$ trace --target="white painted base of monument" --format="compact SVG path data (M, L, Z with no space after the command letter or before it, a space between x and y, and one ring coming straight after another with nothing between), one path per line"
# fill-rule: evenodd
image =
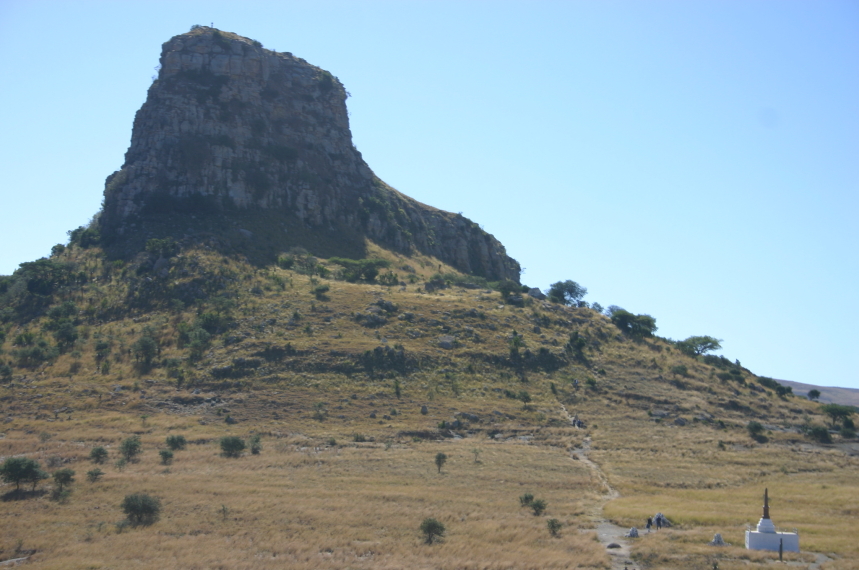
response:
M799 537L798 533L792 532L777 532L771 520L767 518L762 518L759 522L755 531L747 530L745 534L745 545L747 549L756 550L760 550L779 551L780 543L784 552L799 552Z

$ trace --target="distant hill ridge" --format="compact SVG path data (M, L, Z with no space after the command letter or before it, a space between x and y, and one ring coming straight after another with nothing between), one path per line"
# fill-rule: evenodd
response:
M163 45L160 71L134 121L132 139L122 168L107 178L99 227L104 242L125 257L137 252L145 239L183 231L191 219L206 217L219 220L208 228L218 234L240 223L243 237L268 242L264 248L269 257L291 245L300 245L320 255L360 256L366 238L401 253L418 252L436 257L460 271L493 280L519 280L520 267L500 242L466 217L429 207L401 194L376 177L353 144L345 101L349 94L334 75L290 54L265 50L258 41L206 27L196 27L188 33L176 36Z
M859 389L836 387L827 387L785 380L777 380L777 382L792 388L794 394L806 397L810 390L815 389L821 393L819 401L826 403L836 403L842 405L859 406Z

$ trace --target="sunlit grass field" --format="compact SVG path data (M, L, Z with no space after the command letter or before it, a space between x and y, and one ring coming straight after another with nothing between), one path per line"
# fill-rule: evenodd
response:
M177 451L172 466L161 465L156 450L161 434L187 432L191 441L199 441L200 430L151 430L143 435L144 451L138 463L129 463L121 472L109 464L103 479L93 484L85 480L87 446L52 440L43 445L39 455L76 459L77 480L64 504L44 498L3 502L3 558L17 547L37 550L29 565L46 568L404 568L602 568L607 559L602 547L584 532L592 521L584 514L600 492L589 471L561 449L510 441L501 443L485 439L437 442L371 443L329 443L297 434L263 438L263 453L235 458L222 457L216 440L190 444L185 451ZM118 507L125 494L142 491L162 500L162 519L150 526L121 530L115 525L125 517ZM426 546L418 526L425 517L435 517L448 528L443 542ZM548 510L539 518L520 506L518 497L527 491L548 502ZM557 518L566 525L556 539L546 529L547 518ZM439 474L433 458L441 451L449 458ZM2 439L3 455L10 442Z

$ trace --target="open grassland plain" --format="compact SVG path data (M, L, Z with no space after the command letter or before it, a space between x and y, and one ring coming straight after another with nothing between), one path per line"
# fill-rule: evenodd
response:
M857 517L859 443L809 400L776 393L767 380L726 359L688 356L667 338L625 336L606 316L585 307L568 307L522 296L516 303L429 258L399 256L367 244L371 256L384 260L379 278L345 280L340 264L300 253L263 268L201 248L185 248L162 263L143 254L133 261L110 261L96 248L71 247L58 255L50 275L71 275L51 290L41 281L6 283L0 352L0 462L14 456L35 459L49 474L66 467L77 472L69 494L59 493L50 480L39 483L35 492L15 493L13 484L0 485L0 561L27 557L28 565L47 568L600 568L765 568L777 555L742 550L742 530L759 519L762 489L769 486L776 525L799 529L802 548L830 556L821 569L855 569L859 551L851 524ZM609 556L594 534L604 517L624 527L638 526L661 510L675 526L630 541L630 559ZM161 500L161 519L148 526L127 526L119 504L130 493L146 493ZM262 452L222 458L221 437L261 438ZM443 541L427 545L418 526L432 516L447 528ZM143 451L136 461L116 465L122 441L138 436ZM183 435L189 444L164 464L159 456L169 435ZM518 501L528 492L549 506L539 517ZM87 458L95 446L105 446L110 458L99 467ZM788 558L799 567L811 567L817 559L805 553ZM718 548L707 545L717 531L733 546ZM815 427L832 441L825 444L808 436ZM551 518L562 523L557 538L546 527ZM85 474L97 466L105 473L93 483ZM440 470L434 461L439 452L447 457Z
M336 443L299 435L266 436L261 454L232 458L221 457L217 439L201 438L200 430L162 429L159 424L141 434L144 450L138 461L122 468L105 467L106 475L96 483L79 480L66 502L30 499L4 502L4 552L11 552L18 541L35 552L30 564L47 568L101 568L116 567L203 568L602 568L608 560L601 546L579 528L589 528L582 514L600 493L588 470L570 459L563 449L481 439L393 443ZM162 519L148 527L116 529L124 516L118 507L124 495L142 491L162 500ZM59 457L75 466L85 466L86 445L50 440L35 457ZM168 467L160 464L156 450L161 435L183 431L192 441ZM417 527L428 516L441 521L447 529L443 542L426 546ZM528 491L547 501L548 509L542 517L521 506L518 497ZM565 523L558 538L551 537L546 528L547 516ZM438 452L449 458L439 472L433 460Z

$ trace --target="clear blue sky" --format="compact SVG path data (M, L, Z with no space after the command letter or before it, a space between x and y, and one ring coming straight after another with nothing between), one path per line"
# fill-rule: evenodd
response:
M800 1L590 2L511 1L186 2L0 1L0 126L0 274L10 274L19 264L42 256L98 210L105 177L122 165L135 112L144 101L164 41L201 23L257 39L270 49L291 52L337 75L353 95L348 101L355 144L379 177L417 200L471 217L501 240L526 269L522 282L543 288L557 280L572 279L589 288L588 300L655 316L660 335L678 339L702 333L724 339L722 353L763 375L817 384L859 387L853 356L859 336L853 320L859 310L859 2Z

